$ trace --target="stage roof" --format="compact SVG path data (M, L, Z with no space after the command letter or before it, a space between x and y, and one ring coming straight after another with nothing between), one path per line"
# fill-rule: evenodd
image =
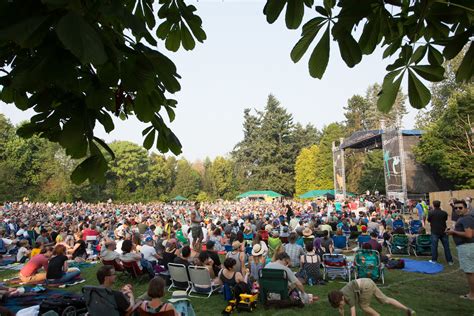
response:
M339 147L343 149L352 148L356 149L367 148L373 149L376 148L382 148L382 136L383 130L369 130L365 131L357 131L347 138L345 138L343 142ZM402 135L407 136L421 136L424 132L420 130L402 130Z

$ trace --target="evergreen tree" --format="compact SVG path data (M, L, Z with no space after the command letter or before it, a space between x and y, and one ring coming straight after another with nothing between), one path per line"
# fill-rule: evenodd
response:
M196 198L200 190L201 179L199 174L191 165L187 160L183 158L177 162L176 175L176 180L171 194L174 198L174 196L181 195L189 199L193 199Z
M414 151L418 161L430 167L437 175L438 183L442 185L442 189L451 189L474 188L474 143L472 139L473 131L472 119L474 116L474 84L470 84L461 92L454 92L448 100L446 107L442 111L442 115L434 122L429 125L419 144Z

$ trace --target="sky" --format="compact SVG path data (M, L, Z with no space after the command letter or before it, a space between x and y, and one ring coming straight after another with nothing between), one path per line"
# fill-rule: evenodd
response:
M314 43L299 63L295 64L290 60L290 52L300 37L301 30L288 30L284 24L284 15L274 24L268 24L262 12L265 1L251 0L204 0L196 1L188 0L187 4L194 4L197 8L197 13L202 19L207 38L203 44L199 43L193 51L185 51L181 48L177 53L168 52L161 41L158 48L174 61L182 78L180 91L173 96L178 102L175 120L169 125L181 141L183 148L182 156L191 161L227 155L243 137L243 113L246 108L263 110L269 93L273 94L294 118L294 122L310 123L320 129L333 122L344 120L344 107L351 96L355 94L364 95L368 86L382 81L389 61L382 59L382 49L377 49L371 56L364 56L362 62L353 68L348 68L341 58L336 43L332 43L329 64L322 80L314 79L309 75L307 63ZM141 144L143 140L141 132L147 125L133 118L126 121L114 119L115 130L108 134L101 128L96 128L97 136L108 142L116 140L126 140ZM10 104L0 102L0 110L15 124L28 119L33 115L33 111L22 112ZM407 104L408 113L403 122L405 128L412 128L417 111ZM307 11L305 20L315 15ZM406 94L406 83L403 88Z

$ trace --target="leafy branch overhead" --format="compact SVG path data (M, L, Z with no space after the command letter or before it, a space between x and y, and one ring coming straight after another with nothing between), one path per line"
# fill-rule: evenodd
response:
M411 106L419 109L426 106L432 97L430 91L420 79L432 82L438 82L444 79L444 62L453 58L467 45L470 45L456 73L456 81L461 82L471 81L474 74L474 46L471 39L474 33L474 0L371 0L358 1L348 0L329 0L319 1L323 5L316 5L314 0L267 0L264 11L268 23L274 23L282 13L286 5L285 21L288 29L298 29L302 23L305 11L314 10L315 16L302 26L301 38L291 51L291 59L296 63L302 58L316 38L318 33L322 33L309 58L309 72L312 77L321 79L327 67L329 60L331 38L337 42L342 59L351 68L358 64L364 55L371 55L377 46L384 47L383 59L398 54L398 58L386 68L388 72L384 78L378 101L379 110L388 113L394 103L403 78L408 76L408 95ZM357 39L353 36L361 34Z
M107 133L114 129L112 115L125 119L133 115L142 122L151 124L143 131L144 141L143 146L148 149L155 145L160 152L181 153L181 145L178 139L166 124L162 112L166 112L170 122L175 118L174 109L177 103L170 95L180 90L179 75L173 62L158 49L157 37L163 40L168 50L177 51L182 45L185 50L193 50L196 41L202 42L206 39L201 20L195 13L196 8L180 0L160 0L156 5L154 0L97 1L93 0L24 0L24 1L0 1L0 100L14 104L21 110L33 109L36 113L27 124L22 125L17 132L20 136L29 137L36 134L53 142L59 143L73 159L83 159L71 175L73 182L80 183L86 180L102 182L108 166L107 152L114 159L114 153L105 142L94 136L94 127L101 124Z

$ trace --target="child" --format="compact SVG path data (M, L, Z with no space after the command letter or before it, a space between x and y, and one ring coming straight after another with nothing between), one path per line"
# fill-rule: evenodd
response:
M42 244L43 246L42 242L39 241L35 243L35 247L31 250L30 257L31 258L40 253L41 252Z
M17 258L17 262L21 263L25 263L26 261L29 257L30 252L27 247L29 247L29 245L28 240L24 239L20 241L19 242L19 251L18 249L16 260Z

